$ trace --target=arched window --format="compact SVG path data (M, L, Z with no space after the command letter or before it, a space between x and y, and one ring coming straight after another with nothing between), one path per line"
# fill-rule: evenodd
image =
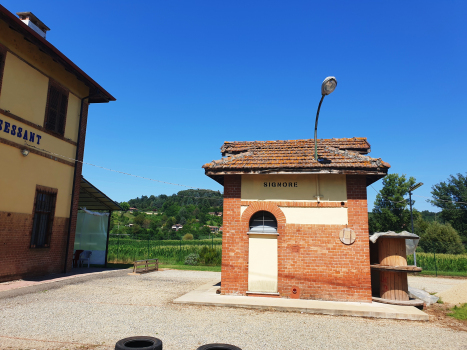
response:
M264 233L277 233L277 222L274 216L270 213L266 211L260 211L253 215L250 221L249 228L249 232Z

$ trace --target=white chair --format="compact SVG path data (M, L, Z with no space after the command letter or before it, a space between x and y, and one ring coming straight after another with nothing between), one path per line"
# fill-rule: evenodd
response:
M90 258L92 254L92 252L90 251L83 251L80 255L78 262L78 267L79 267L81 263L81 266L83 266L84 261L87 260L88 268L90 267Z

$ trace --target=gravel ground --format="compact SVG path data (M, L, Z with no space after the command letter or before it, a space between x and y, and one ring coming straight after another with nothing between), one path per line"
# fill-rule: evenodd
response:
M467 282L467 279L457 278L448 278L434 277L412 276L408 276L408 285L414 288L420 289L424 290L429 293L437 293L445 291L454 287L460 284Z
M139 276L104 277L47 291L42 291L20 296L0 299L0 349L112 349L119 339L136 335L154 336L163 340L165 350L194 350L203 344L221 342L237 345L244 350L273 349L372 349L376 348L407 349L467 349L467 333L441 327L433 322L420 322L356 318L217 307L190 306L172 304L172 300L205 283L220 279L220 273L211 272L166 270Z
M456 286L452 288L436 294L436 296L440 297L441 298L443 302L451 304L458 304L467 303L467 281L464 280L464 283L457 285Z

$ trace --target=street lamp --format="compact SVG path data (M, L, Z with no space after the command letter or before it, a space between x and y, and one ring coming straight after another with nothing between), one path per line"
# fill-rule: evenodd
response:
M335 77L331 76L326 78L325 79L321 86L321 90L322 96L320 101L319 104L316 117L314 134L315 154L315 158L316 162L318 160L317 149L317 127L320 109L322 103L325 96L330 94L333 92L337 85L337 81Z
M411 230L413 234L414 232L413 220L412 207L412 202L411 198L412 192L413 191L418 188L422 186L423 184L424 183L420 182L416 184L415 184L408 189L409 197L410 210L411 218ZM414 256L414 266L416 266L416 255L415 250L413 254Z

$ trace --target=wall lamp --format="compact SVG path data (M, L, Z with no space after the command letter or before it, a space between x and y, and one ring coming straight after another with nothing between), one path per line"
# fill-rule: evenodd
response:
M25 149L22 149L21 152L22 155L26 157L29 153L29 150Z
M331 76L327 77L327 79L326 77L321 86L321 90L322 96L320 101L319 104L316 117L314 134L315 154L315 158L316 162L318 160L317 147L317 129L319 114L321 106L322 103L325 96L331 94L335 89L337 85L337 81L335 77Z

